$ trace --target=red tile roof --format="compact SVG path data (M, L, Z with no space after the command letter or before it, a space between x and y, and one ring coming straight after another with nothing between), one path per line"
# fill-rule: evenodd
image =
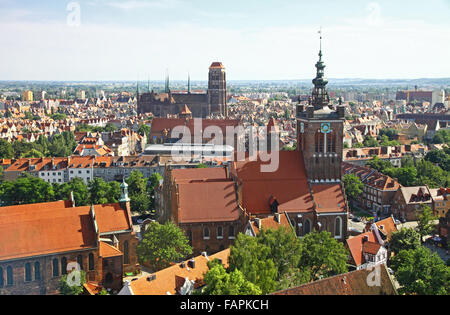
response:
M106 258L109 257L113 257L122 256L123 254L121 251L114 247L106 243L101 241L100 243L99 241L99 253L100 257Z
M235 184L231 181L223 181L221 182L209 182L195 183L179 184L179 206L178 223L210 222L235 221L239 219L240 211L236 199Z
M312 185L312 191L316 205L316 211L320 213L323 212L346 212L345 200L340 184L320 184L318 185Z
M359 235L352 238L347 239L346 242L347 246L349 249L353 260L356 266L360 266L364 263L363 250L364 237L367 236L368 238L367 242L377 242L376 236L375 236L374 232L370 231L370 232L363 233Z

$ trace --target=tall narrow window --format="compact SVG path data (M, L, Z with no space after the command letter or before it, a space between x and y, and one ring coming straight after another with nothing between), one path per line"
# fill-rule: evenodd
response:
M53 277L58 277L59 275L59 264L58 259L54 258L52 263L53 267Z
M13 279L13 270L11 266L8 266L7 269L7 284L8 286L12 286L14 282Z
M210 233L209 228L205 227L204 230L204 239L209 239L210 235Z
M330 152L336 152L336 137L335 132L333 132L327 135L327 151Z
M61 274L65 275L66 273L67 275L67 261L66 257L63 257L61 260Z
M94 270L94 256L91 252L88 257L89 263L88 261L89 266L89 270Z
M39 280L41 279L40 270L40 264L39 262L35 262L34 265L35 276L35 280Z
M82 255L78 255L77 258L77 263L79 264L80 270L83 270L83 257Z
M222 226L219 226L217 229L217 237L218 239L222 239L223 237L223 230Z
M234 239L235 235L235 231L234 226L230 226L229 229L229 233L228 238L230 239Z
M32 281L32 280L31 264L30 263L26 263L25 266L25 281L28 282Z
M129 264L129 254L128 241L125 241L123 246L124 256L124 264Z
M334 234L336 238L340 238L341 237L342 223L342 219L339 217L338 216L335 220L335 229Z
M0 288L3 288L4 284L4 280L3 269L4 268L0 267Z
M305 219L307 220L304 223L304 235L305 235L311 232L311 223L309 219Z

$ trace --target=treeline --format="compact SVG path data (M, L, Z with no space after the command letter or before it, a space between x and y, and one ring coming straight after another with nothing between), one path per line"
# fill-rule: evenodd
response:
M120 183L115 181L107 182L97 176L87 184L80 178L73 178L70 182L62 184L54 183L49 183L37 177L28 174L24 174L15 181L5 181L0 184L0 199L3 206L49 202L61 200L69 200L71 192L73 194L76 206L83 206L91 204L100 204L117 203L121 194ZM145 213L153 207L153 192L162 177L158 174L152 176L148 185L146 179L140 171L133 171L128 179L126 180L129 186L129 193L131 210Z
M97 126L93 126L86 124L82 123L84 124L78 124L76 128L76 131L79 132L100 132L98 133L107 132L114 132L118 130L118 127L115 125L111 123L107 123L104 127Z
M29 158L52 157L66 157L72 155L77 145L75 138L74 133L69 131L65 131L60 134L55 134L53 137L49 138L41 134L35 142L27 142L23 140L11 143L4 139L0 139L0 158L6 159Z

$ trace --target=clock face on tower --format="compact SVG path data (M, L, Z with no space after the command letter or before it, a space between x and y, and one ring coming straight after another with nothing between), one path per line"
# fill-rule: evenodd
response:
M329 123L322 123L321 126L321 133L326 134L330 133L331 131L331 124Z

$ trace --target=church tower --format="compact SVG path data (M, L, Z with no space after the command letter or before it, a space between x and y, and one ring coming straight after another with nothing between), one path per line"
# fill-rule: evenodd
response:
M316 64L317 72L316 78L312 81L314 85L314 89L307 105L297 104L297 136L298 150L303 151L304 162L308 178L311 183L325 183L340 182L341 176L341 167L343 151L343 129L345 117L345 113L344 106L340 105L335 108L330 104L330 100L326 88L328 81L324 76L325 63L322 60L322 51L320 47L319 60Z
M220 114L227 118L228 112L227 104L226 75L225 68L221 62L213 62L209 69L208 99L208 115L215 114Z

